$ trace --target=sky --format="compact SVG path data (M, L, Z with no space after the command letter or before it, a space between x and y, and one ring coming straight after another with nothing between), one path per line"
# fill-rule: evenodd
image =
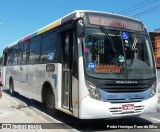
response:
M160 28L160 0L147 0L149 1L143 0L0 0L0 56L2 56L2 54L4 47L22 38L27 35L36 31L42 27L66 15L75 10L93 10L107 12L116 13L135 18L141 21L145 24L148 29L148 31L153 32L155 29ZM149 14L141 13L145 12ZM136 5L139 4L139 6ZM129 10L126 9L131 9ZM141 14L139 15L136 14Z

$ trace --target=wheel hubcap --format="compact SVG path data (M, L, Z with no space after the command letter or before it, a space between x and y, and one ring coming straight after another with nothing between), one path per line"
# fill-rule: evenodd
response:
M53 94L49 94L47 100L47 106L50 108L54 108L55 104L54 103L54 98Z

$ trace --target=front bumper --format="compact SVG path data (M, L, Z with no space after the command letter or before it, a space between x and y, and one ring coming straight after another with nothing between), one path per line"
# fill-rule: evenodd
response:
M131 116L137 116L143 114L149 113L152 112L156 112L157 105L158 101L158 94L157 94L151 98L148 99L140 102L122 103L113 103L100 101L93 99L89 96L85 97L81 102L80 105L79 118L82 119L94 119L111 118L117 118ZM134 104L134 110L126 111L122 111L122 105L124 105L125 104Z

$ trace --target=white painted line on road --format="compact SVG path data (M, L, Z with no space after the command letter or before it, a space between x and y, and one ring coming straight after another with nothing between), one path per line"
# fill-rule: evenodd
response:
M151 118L149 119L154 120L160 122L160 120L159 119Z

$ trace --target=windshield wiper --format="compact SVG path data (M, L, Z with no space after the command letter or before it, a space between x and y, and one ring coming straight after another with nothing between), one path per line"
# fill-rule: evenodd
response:
M117 55L117 51L115 47L114 48L114 44L112 40L109 35L108 31L103 27L105 26L100 26L100 30L105 34L105 39L110 41L109 42L109 43L113 51L115 56L115 60L118 65L119 65L118 59L116 58L118 58Z
M110 37L106 29L102 26L100 26L100 30L105 34L105 38L109 40L111 46L113 51L116 52L116 50Z

